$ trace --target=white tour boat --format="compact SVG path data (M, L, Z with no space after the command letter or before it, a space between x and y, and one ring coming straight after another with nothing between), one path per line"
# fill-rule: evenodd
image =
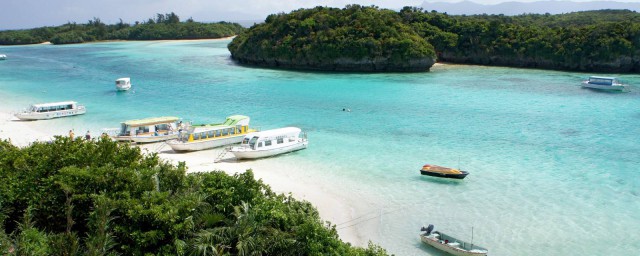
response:
M196 125L186 127L186 131L182 131L177 139L168 141L167 143L175 152L188 151L195 151L213 148L236 143L240 143L243 139L245 135L256 130L249 128L249 124L250 118L242 115L234 115L226 118L225 122L218 124Z
M83 105L79 105L74 101L65 101L63 102L58 102L38 104L33 104L27 109L14 115L21 120L39 120L48 119L78 115L86 113L86 109Z
M426 228L422 227L420 231L424 231L426 233L420 234L421 241L438 249L453 255L460 256L487 256L488 250L473 244L473 235L472 238L472 242L470 243L460 240L451 236L438 231L433 231L434 227L433 225L430 225Z
M131 84L129 76L124 78L118 78L115 82L116 89L119 91L125 91L130 89L132 85Z
M296 127L286 127L277 129L269 130L258 132L250 133L245 136L240 146L232 147L229 152L233 153L236 159L252 159L272 156L307 148L308 142L305 133L301 133L301 129Z
M628 86L620 83L618 79L614 77L608 77L592 76L587 80L582 82L582 88L588 88L601 90L618 91L626 91L628 88Z
M178 117L155 117L153 118L147 118L143 119L126 121L121 123L121 127L117 134L110 136L117 141L126 141L140 143L146 143L164 141L177 138L178 134L177 123L179 119Z

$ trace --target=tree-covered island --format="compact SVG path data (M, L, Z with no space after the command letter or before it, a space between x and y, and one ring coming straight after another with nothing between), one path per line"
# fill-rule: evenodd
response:
M427 71L436 59L444 62L592 72L611 72L624 73L640 71L640 13L624 10L611 10L589 11L555 15L545 14L525 14L516 16L494 15L450 15L408 6L397 12L372 6L348 5L344 9L321 7L297 10L287 14L282 13L268 16L265 23L256 25L237 36L228 47L234 60L242 64L278 68L337 71Z
M26 148L19 148L6 141L0 141L0 255L24 255L37 256L60 255L146 255L359 255L364 256L387 255L384 249L370 243L368 248L355 247L340 240L334 226L321 220L317 211L309 202L297 200L288 195L274 193L269 186L254 178L251 171L231 176L219 171L187 174L184 163L175 166L162 161L154 154L142 154L139 148L117 143L106 138L90 141L78 138L59 137L52 142L35 142Z
M143 22L136 22L133 24L124 23L121 19L117 24L109 25L105 24L98 18L90 19L87 24L70 23L55 27L45 27L22 30L14 30L0 31L0 45L11 45L34 44L46 42L50 42L54 44L68 44L90 42L108 40L165 40L188 39L210 39L227 37L235 35L246 29L239 24L226 22L208 23L195 22L190 18L181 23L179 16L172 12L167 14L159 14L153 19L151 18Z
M293 69L332 71L356 71L375 72L398 71L427 71L435 62L436 55L433 46L421 37L408 25L402 22L401 16L395 11L355 5L350 5L342 9L337 8L319 7L311 9L300 9L287 14L274 14L267 17L264 23L255 25L245 32L238 35L228 46L233 59L243 64Z

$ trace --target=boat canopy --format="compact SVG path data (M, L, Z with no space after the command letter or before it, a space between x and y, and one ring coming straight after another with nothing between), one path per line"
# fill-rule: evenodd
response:
M170 123L178 121L179 119L178 117L174 117L169 116L165 117L158 117L141 119L135 120L131 120L123 122L124 125L133 127L144 126Z
M212 124L208 124L194 125L195 127L216 128L221 128L237 126L237 125L244 126L248 125L249 123L250 118L248 116L240 115L234 115L227 117L225 121L222 123Z
M241 121L245 119L249 119L249 117L248 116L240 115L231 115L233 116L229 116L222 125L230 126L234 126L238 124Z
M78 103L74 101L65 101L63 102L57 102L49 103L35 104L31 105L35 108L39 108L54 107L59 106L74 105L74 106Z
M301 130L300 128L294 127L285 127L283 128L269 130L258 132L247 134L246 138L247 137L261 137L269 138L267 137L286 136L297 136L300 134Z
M617 78L613 77L608 77L594 76L590 76L589 79L589 83L593 84L606 85L611 85L616 83L617 82Z

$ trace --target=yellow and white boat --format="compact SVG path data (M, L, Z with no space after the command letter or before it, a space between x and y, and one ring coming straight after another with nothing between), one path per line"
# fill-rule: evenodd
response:
M225 122L218 124L194 125L186 127L186 129L181 132L177 139L167 141L167 143L174 151L179 152L204 150L236 143L240 143L246 134L257 130L248 128L250 119L248 116L238 115L233 115L226 118Z
M166 117L157 117L126 121L121 123L121 127L118 133L110 137L118 141L126 141L140 143L147 143L163 141L178 138L178 122L180 118L168 116Z

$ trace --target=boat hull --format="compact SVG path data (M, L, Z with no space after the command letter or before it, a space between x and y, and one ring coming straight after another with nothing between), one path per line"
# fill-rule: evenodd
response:
M72 116L84 114L86 113L86 108L79 108L77 109L63 110L59 111L45 112L24 112L15 114L16 117L21 120L44 120L56 118Z
M487 251L469 251L458 248L451 245L455 243L443 243L439 240L435 238L431 238L427 236L420 235L421 241L429 245L434 247L439 250L446 252L453 255L460 256L487 256Z
M131 87L131 85L128 85L124 86L116 86L116 90L119 91L126 91L130 89Z
M169 134L167 135L151 135L129 136L113 136L112 138L117 141L123 141L139 143L150 143L163 141L170 140L178 138L178 134Z
M420 170L420 173L423 175L431 176L436 177L448 178L457 179L464 179L468 174L468 172L463 172L459 174L450 174L434 172L424 171L426 170Z
M625 91L628 89L627 86L623 85L605 85L593 84L584 82L582 85L583 88L587 88L600 90L611 91Z
M241 134L241 135L223 138L216 138L205 140L201 140L189 142L184 142L177 140L171 140L166 143L175 151L178 152L184 152L204 150L223 146L242 142L245 134Z
M268 157L286 153L304 149L307 148L308 141L304 141L295 143L282 147L263 150L255 150L247 149L239 147L231 149L230 152L238 159L252 159Z

